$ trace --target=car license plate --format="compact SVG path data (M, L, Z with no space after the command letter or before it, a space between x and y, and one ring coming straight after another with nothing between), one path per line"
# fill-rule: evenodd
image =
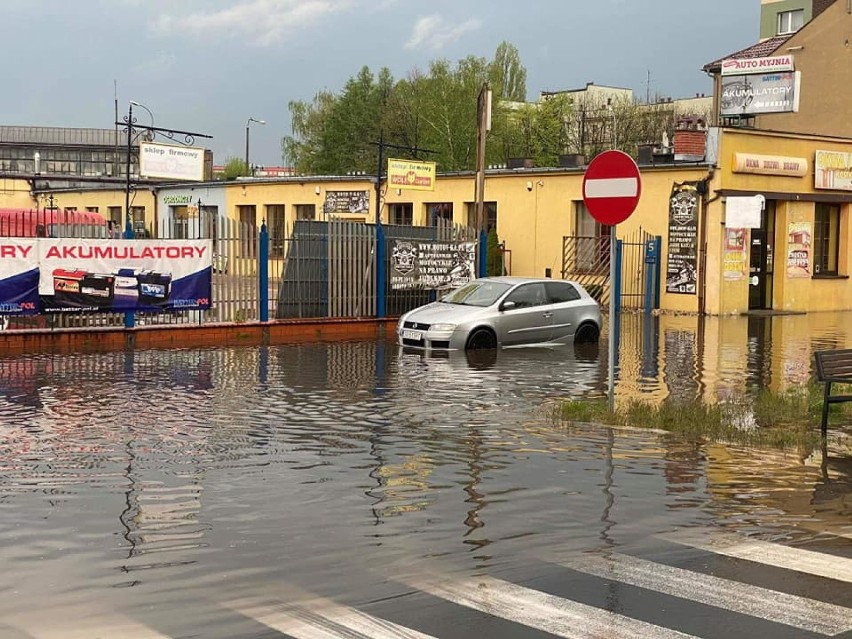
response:
M418 341L422 341L423 337L422 333L415 331L408 330L404 330L402 334L403 339L413 340Z

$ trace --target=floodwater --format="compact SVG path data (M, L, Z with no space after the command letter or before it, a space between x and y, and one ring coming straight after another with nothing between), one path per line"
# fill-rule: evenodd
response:
M437 573L444 584L487 576L515 583L563 584L561 596L590 598L589 605L663 623L626 595L616 606L610 589L594 599L598 581L581 582L572 593L552 557L612 549L655 558L683 556L663 536L677 530L725 531L827 552L841 562L852 559L852 462L847 451L763 451L687 441L671 435L588 426L569 428L550 419L549 410L561 398L603 396L606 392L606 347L505 350L485 359L455 352L441 358L401 350L391 342L360 341L267 347L27 356L0 360L0 637L235 637L416 636L404 634L312 634L262 616L245 601L330 601L355 607L433 636L533 637L552 636L508 620L431 608L411 593L423 593L420 576ZM811 352L817 348L852 347L852 314L814 314L806 316L711 319L699 328L691 317L623 317L617 398L709 397L801 383L811 375ZM688 608L666 620L697 636L738 636L721 616ZM815 584L823 599L841 605L852 596L848 580L838 587ZM784 635L773 621L765 636L803 637L803 624ZM771 574L772 584L796 582ZM850 433L848 423L833 432Z

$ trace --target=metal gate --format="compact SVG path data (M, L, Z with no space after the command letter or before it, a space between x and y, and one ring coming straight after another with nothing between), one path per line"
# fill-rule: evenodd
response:
M610 269L610 235L598 236L564 236L562 255L562 278L577 281L605 308L608 306L611 294ZM621 278L620 305L624 308L638 309L644 307L646 296L650 292L646 290L647 268L655 267L645 262L644 254L646 242L654 237L641 228L629 236L619 239L621 258Z

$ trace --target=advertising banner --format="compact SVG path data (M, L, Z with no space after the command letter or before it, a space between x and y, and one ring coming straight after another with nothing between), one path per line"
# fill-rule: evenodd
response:
M202 181L204 177L204 148L160 144L148 142L141 142L139 151L140 175L147 177L152 177L179 180Z
M466 284L476 277L476 242L450 242L394 240L391 246L391 257L390 281L392 290L413 289L438 289L455 288Z
M724 60L721 65L721 76L756 74L763 74L794 70L794 58L791 54L790 55L777 56L757 58L731 59Z
M762 75L740 75L723 77L721 91L721 116L749 115L772 113L793 112L798 111L798 92L800 76L798 72L781 72Z
M852 191L852 153L817 150L815 157L815 188Z
M670 197L668 249L666 272L666 292L678 294L695 294L697 283L697 241L698 219L698 196L695 184L675 184Z
M730 281L735 281L744 279L746 274L746 243L745 239L748 232L745 228L727 228L725 231L725 240L723 264L724 275L724 279Z
M786 267L788 278L807 278L811 276L811 224L807 222L790 222L788 226L787 262Z
M436 166L435 162L421 162L406 160L388 159L388 179L390 187L405 190L421 190L434 191L435 187Z
M367 189L363 191L326 191L323 209L324 213L329 214L339 213L352 214L368 214L370 211L370 193Z
M31 253L37 253L34 265L37 270L37 291L40 312L104 312L202 310L211 308L211 240L141 240L39 239Z
M26 315L38 313L38 290L39 274L37 245L39 240L20 238L1 238L0 243L0 315Z

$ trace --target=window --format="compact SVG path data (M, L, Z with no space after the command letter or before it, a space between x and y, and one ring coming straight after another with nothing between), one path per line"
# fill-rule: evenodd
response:
M294 205L296 220L305 220L312 221L316 219L316 204L297 204Z
M795 10L780 12L778 14L778 35L793 34L804 26L804 9L799 9Z
M558 282L557 281L544 283L546 288L550 304L556 304L579 300L581 296L574 286L567 282Z
M410 203L403 203L399 204L394 204L390 205L390 224L395 225L413 225L413 205Z
M270 257L284 257L285 231L285 205L281 204L275 205L266 205L266 215L270 246Z
M257 237L257 228L256 207L253 205L237 205L240 228L240 233L242 248L242 257L256 257Z
M452 225L453 221L453 203L449 202L447 203L433 203L427 204L427 219L430 226L441 226Z
M838 275L838 261L840 214L839 205L817 204L815 212L814 243L814 275Z
M510 301L515 303L517 308L528 308L543 305L548 303L547 294L543 283L522 284L508 295L505 301Z
M600 224L590 215L583 201L576 201L574 205L575 209L575 248L574 258L576 270L580 272L593 273L605 273L609 265L611 227Z
M99 207L95 206L88 206L84 209L88 212L99 213Z
M488 233L492 228L496 228L497 224L497 202L484 202L485 230ZM467 203L467 223L470 228L478 228L475 203Z

